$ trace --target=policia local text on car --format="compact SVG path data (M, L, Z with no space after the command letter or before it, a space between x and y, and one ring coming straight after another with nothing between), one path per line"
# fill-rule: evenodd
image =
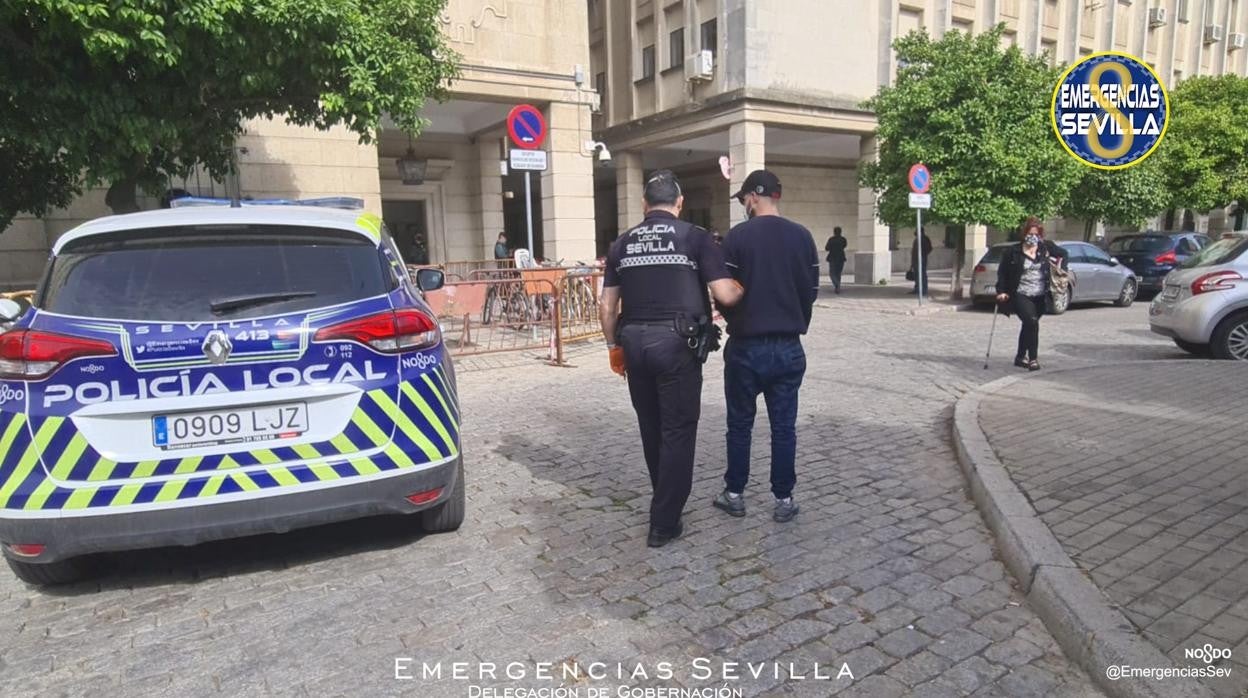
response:
M658 171L646 182L643 200L645 221L618 238L608 253L599 317L609 346L612 370L627 378L632 402L639 422L645 460L653 488L648 545L658 548L682 535L681 515L691 491L696 439L701 404L702 366L708 353L718 347L718 329L712 322L707 286L718 303L727 307L739 302L743 288L730 277L721 250L708 231L677 218L684 203L680 185L671 171Z

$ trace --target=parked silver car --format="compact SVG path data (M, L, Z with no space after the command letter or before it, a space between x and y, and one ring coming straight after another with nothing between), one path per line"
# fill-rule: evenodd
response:
M1180 348L1197 355L1211 354L1216 358L1248 361L1248 233L1229 234L1205 248L1165 278L1163 291L1153 301L1150 307L1150 326L1153 332L1172 338Z
M1120 307L1130 306L1136 298L1139 288L1139 279L1133 271L1093 244L1081 241L1056 241L1069 255L1068 265L1073 277L1071 298L1054 298L1054 311L1059 314L1065 312L1071 303L1110 301ZM1004 250L1017 243L1001 243L991 247L973 270L971 291L973 302L980 304L991 304L996 294L997 269Z

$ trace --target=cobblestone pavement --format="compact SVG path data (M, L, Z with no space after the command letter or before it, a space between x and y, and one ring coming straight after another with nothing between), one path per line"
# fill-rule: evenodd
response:
M93 583L37 592L0 573L0 690L5 695L255 694L468 696L470 685L551 686L533 676L533 662L607 662L610 676L582 687L649 686L723 686L722 661L781 661L781 668L727 683L747 695L1095 696L1090 679L1068 661L1011 583L963 483L950 442L951 405L967 390L1011 371L1005 349L990 372L981 368L990 315L973 311L916 317L818 308L808 346L809 366L799 419L799 518L784 526L769 519L765 440L757 440L748 517L732 520L709 506L721 483L724 422L720 357L708 364L698 470L683 540L657 551L644 548L648 484L625 387L607 368L605 353L578 356L575 369L532 366L460 373L470 514L458 533L422 537L407 520L375 519L281 535L111 556L112 570ZM1148 334L1143 305L1128 309L1088 308L1043 321L1044 357L1051 368L1116 358L1178 358L1178 351ZM455 680L450 662L505 662L529 662L525 680ZM395 657L412 657L417 678L424 663L444 662L442 680L395 681ZM702 681L690 662L710 657L715 679ZM1000 324L998 342L1018 331L1011 320ZM658 677L662 661L672 662L673 680ZM843 662L856 678L835 680ZM789 680L789 663L805 680ZM636 662L649 676L633 676Z
M1248 695L1248 455L1248 431L1244 428L1248 407L1248 371L1240 364L1191 361L1173 365L1132 364L1058 373L1020 383L981 402L980 423L1001 460L1070 555L1144 634L1180 666L1204 666L1204 662L1187 660L1185 650L1209 646L1233 651L1230 659L1215 663L1232 669L1230 677L1208 679L1208 685L1223 696Z

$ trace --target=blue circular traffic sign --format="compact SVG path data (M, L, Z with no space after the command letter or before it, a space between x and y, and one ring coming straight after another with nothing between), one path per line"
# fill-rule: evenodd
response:
M931 181L930 173L925 165L920 163L911 167L907 178L912 192L918 194L923 194L929 192Z
M534 106L525 104L514 107L510 112L507 119L507 126L509 134L514 144L520 149L535 150L541 148L547 135L546 122L541 112Z

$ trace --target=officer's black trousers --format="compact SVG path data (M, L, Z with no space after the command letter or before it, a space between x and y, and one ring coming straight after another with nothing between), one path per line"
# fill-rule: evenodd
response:
M624 350L631 399L638 418L644 454L653 490L650 521L652 526L667 530L676 527L691 491L697 429L700 415L702 380L702 364L697 361L685 340L677 335L672 326L646 325L627 325L619 331L618 342Z

